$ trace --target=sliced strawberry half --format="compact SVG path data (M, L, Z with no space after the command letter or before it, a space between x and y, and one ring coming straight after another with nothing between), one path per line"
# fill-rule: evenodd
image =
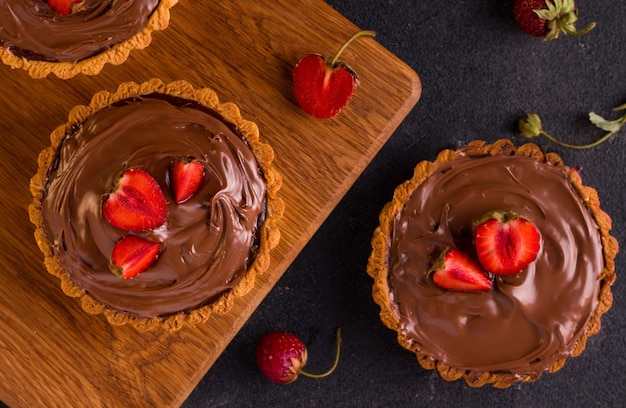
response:
M338 114L349 102L358 84L358 77L356 73L350 66L338 59L342 53L354 39L363 36L376 36L373 31L361 30L347 40L333 57L326 59L323 55L316 53L305 54L298 62L294 68L293 75L294 91L297 103L306 112L314 117L321 119L328 119Z
M492 286L492 281L490 277L470 255L458 249L448 249L442 252L431 268L431 276L435 284L444 289L454 291L464 291L485 292L490 290Z
M164 195L157 181L147 172L138 168L132 168L125 171L116 182L111 192L103 198L103 215L111 225L126 231L142 231L160 227L166 221L168 209Z
M110 270L116 275L125 279L131 279L147 269L156 261L161 251L161 244L156 242L150 241L135 235L127 235L117 242L114 247L110 258L109 265Z
M186 201L196 194L204 182L205 174L205 169L202 163L196 160L190 160L180 159L171 164L171 175L170 173L172 192L176 203L180 204Z
M475 244L479 261L486 270L495 274L506 275L515 274L523 270L536 259L541 245L540 233L534 224L528 220L512 212L495 211L488 214L480 220L475 228L474 234Z
M58 13L62 15L67 15L72 13L73 9L73 4L80 3L85 0L47 0L48 3L53 10Z

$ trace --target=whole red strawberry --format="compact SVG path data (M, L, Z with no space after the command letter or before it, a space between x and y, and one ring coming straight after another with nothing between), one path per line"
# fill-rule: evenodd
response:
M322 378L332 373L336 367L339 359L341 342L340 327L337 331L337 351L334 363L330 370L322 374L313 374L303 371L303 367L307 364L308 353L304 344L299 337L289 332L277 331L269 332L262 336L257 346L256 355L256 361L262 373L271 381L277 384L285 384L290 383L296 380L300 374L313 378Z
M265 376L271 381L278 384L285 384L295 381L300 373L302 368L307 363L308 355L307 350L303 342L296 335L286 332L269 332L262 337L258 344L256 357L258 365Z
M485 292L490 290L492 286L492 281L490 277L476 262L469 254L457 249L448 249L442 252L431 268L431 277L436 285L446 290L457 291Z
M595 23L591 23L584 29L580 31L576 31L575 24L578 18L578 11L573 0L515 0L513 9L515 20L522 31L533 36L544 37L546 41L558 38L560 32L569 35L579 36L585 34L595 27Z
M345 43L333 57L326 60L322 54L307 54L298 62L293 71L294 90L296 99L300 107L309 114L317 118L326 119L337 115L347 104L351 98L358 84L358 78L356 73L350 66L339 60L339 56L352 41L361 36L375 36L375 32L364 30L356 33Z
M516 274L524 269L537 258L541 243L540 233L534 224L528 220L514 213L496 211L488 214L480 220L475 228L474 236L476 249L479 261L486 270L494 274L507 275Z

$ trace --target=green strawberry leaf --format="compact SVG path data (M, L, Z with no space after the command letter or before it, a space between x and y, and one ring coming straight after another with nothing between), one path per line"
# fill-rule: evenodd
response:
M621 127L624 122L623 118L615 120L607 120L593 112L589 112L589 121L597 127L608 132L615 133L620 130Z

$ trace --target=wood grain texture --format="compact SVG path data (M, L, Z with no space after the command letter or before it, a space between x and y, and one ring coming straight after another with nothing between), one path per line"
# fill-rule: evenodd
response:
M97 77L81 76L65 81L52 77L35 81L22 71L0 66L0 136L2 140L0 167L0 317L3 325L0 331L0 400L12 407L87 406L91 407L176 406L181 404L421 96L419 75L370 37L357 40L342 56L358 71L361 84L348 107L337 117L324 121L312 119L297 107L292 93L291 70L302 54L315 51L330 55L358 28L320 0L233 1L218 3L181 0L172 10L169 29L154 34L151 47L133 52L122 66L106 66ZM155 76L166 82L184 78L195 86L214 88L221 100L238 103L244 118L258 123L262 140L275 147L277 167L285 179L281 193L286 205L281 242L273 252L270 272L258 277L253 291L237 301L229 315L212 317L203 327L185 328L174 335L135 332L131 327L111 327L103 317L84 314L78 301L62 294L58 279L45 272L26 209L32 200L28 188L30 177L35 173L37 153L49 145L50 132L65 121L72 106L88 103L95 91L113 90L124 81L143 82Z

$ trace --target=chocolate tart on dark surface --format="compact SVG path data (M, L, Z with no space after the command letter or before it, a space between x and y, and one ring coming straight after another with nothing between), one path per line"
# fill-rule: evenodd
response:
M63 79L71 78L78 74L97 75L106 63L118 65L126 61L130 52L134 49L143 49L151 43L152 32L166 29L170 19L170 10L179 0L83 0L72 5L74 11L66 15L59 14L50 7L46 0L0 0L0 56L3 62L13 68L25 69L33 78L43 78L52 73Z
M597 191L583 184L578 171L565 165L561 157L554 153L544 153L534 143L517 147L507 139L490 144L478 140L456 151L443 150L433 162L423 161L416 166L413 177L396 188L393 199L381 210L380 223L372 237L372 252L366 269L373 280L373 298L380 307L381 322L397 333L398 342L416 355L421 366L426 369L437 369L443 379L452 381L462 378L471 386L477 387L488 384L504 389L515 383L535 381L545 372L557 372L570 356L577 356L585 349L587 339L599 331L601 317L612 305L611 286L615 279L614 259L618 251L618 242L610 235L611 219L600 207ZM445 248L454 247L476 256L472 241L474 222L485 214L495 210L515 212L533 222L541 233L542 246L537 259L524 270L512 276L494 276L492 289L483 293L445 290L434 284L429 270L437 257Z
M254 285L255 277L270 268L270 250L276 246L280 238L278 223L284 211L283 201L277 195L283 180L273 165L274 150L259 140L259 129L255 123L243 119L237 106L232 103L220 103L215 92L207 88L195 89L187 82L177 81L167 84L155 79L142 84L124 83L113 93L103 91L95 94L88 106L78 106L72 109L67 123L54 130L51 135L51 146L40 153L37 173L31 180L32 203L29 208L30 220L36 225L35 238L45 257L44 261L47 271L60 278L63 291L70 297L81 297L83 310L93 314L104 314L112 325L131 324L141 331L160 327L176 332L185 322L193 326L204 323L211 313L225 314L230 310L236 297L244 296ZM112 225L103 215L103 202L123 170L139 168L151 174L158 183L167 203L167 220L157 228L129 232ZM112 251L117 242L127 235L135 235L161 244L162 250L157 259L149 268L131 279L117 277L109 267ZM192 158L202 163L206 177L199 191L185 202L177 203L171 190L171 166L178 158Z

